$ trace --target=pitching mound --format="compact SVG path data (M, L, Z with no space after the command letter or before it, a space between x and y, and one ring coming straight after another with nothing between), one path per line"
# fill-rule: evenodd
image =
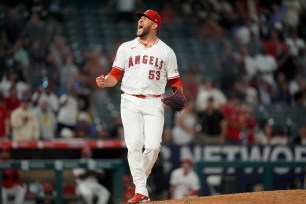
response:
M174 200L154 202L149 202L156 204L306 204L306 190L284 190L282 191L267 191L263 192L245 193L233 194L213 196L201 197L188 199L178 200Z

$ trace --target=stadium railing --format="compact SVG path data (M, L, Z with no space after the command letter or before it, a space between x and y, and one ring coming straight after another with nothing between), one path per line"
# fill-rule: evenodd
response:
M122 160L118 159L106 159L104 160L85 161L75 160L26 160L16 161L18 160L3 162L0 163L0 203L2 204L2 170L7 169L32 170L45 170L50 169L55 171L56 181L55 180L56 185L56 189L55 204L62 204L64 199L63 196L63 170L68 169L80 168L87 169L93 169L98 168L108 170L112 170L112 187L113 197L120 202L123 197L123 190L122 179L124 175L124 164Z

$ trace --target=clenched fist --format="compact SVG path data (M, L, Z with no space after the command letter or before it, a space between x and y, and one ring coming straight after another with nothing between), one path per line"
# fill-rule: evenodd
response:
M105 88L105 77L106 76L102 75L96 78L96 82L97 86L101 88Z

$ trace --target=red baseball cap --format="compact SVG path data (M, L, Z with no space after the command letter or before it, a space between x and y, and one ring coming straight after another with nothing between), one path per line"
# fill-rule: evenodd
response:
M148 10L143 13L144 12L137 12L136 14L138 18L142 18L140 17L145 16L156 23L157 23L159 29L161 25L161 18L160 16L156 11L152 10Z

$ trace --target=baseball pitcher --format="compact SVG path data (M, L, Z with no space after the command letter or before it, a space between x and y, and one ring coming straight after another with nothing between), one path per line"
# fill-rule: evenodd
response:
M135 39L124 43L119 47L111 70L106 76L102 75L97 77L96 82L99 88L114 87L123 75L121 86L122 93L121 98L121 114L124 130L125 140L128 151L128 161L130 169L136 189L134 197L127 202L132 203L146 202L150 201L146 185L147 179L156 160L160 151L164 121L164 104L171 106L171 104L163 102L162 94L164 94L167 81L169 82L175 91L175 99L184 98L182 92L182 82L179 75L176 56L173 50L160 39L156 36L161 26L161 17L156 11L148 10L143 13L139 12L135 14L138 16L137 37ZM180 111L184 106L185 100L173 100L175 106L179 106L174 109Z

